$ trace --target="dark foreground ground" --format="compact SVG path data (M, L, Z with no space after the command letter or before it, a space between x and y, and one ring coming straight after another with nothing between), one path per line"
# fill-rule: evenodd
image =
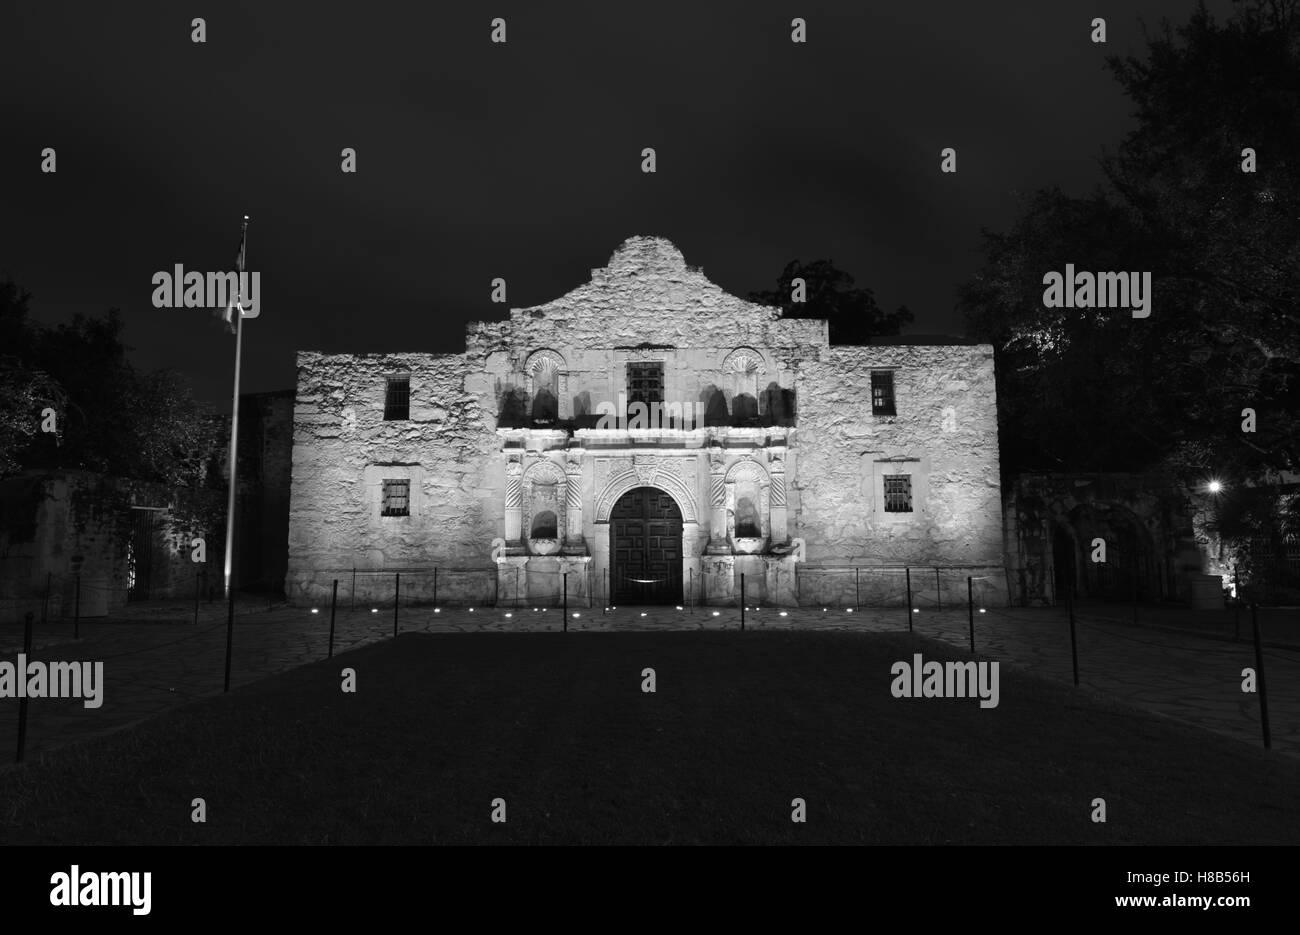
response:
M193 843L623 843L977 843L1290 844L1300 840L1300 762L1002 666L999 707L983 710L975 699L893 699L890 666L897 660L963 658L947 645L905 633L669 632L665 633L408 634L186 706L133 728L49 753L0 774L0 843ZM345 666L356 671L356 693L339 690ZM806 800L807 823L790 821L795 797ZM206 800L207 823L191 821L195 797ZM1095 798L1106 799L1106 823L1092 822ZM646 667L655 669L656 693L641 691ZM491 821L496 798L505 799L506 822Z

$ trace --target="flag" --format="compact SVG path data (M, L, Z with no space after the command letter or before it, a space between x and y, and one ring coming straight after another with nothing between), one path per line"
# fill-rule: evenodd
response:
M242 316L243 312L241 295L239 295L239 290L242 286L242 277L245 271L246 249L246 234L248 218L245 216L241 233L241 239L235 260L236 276L236 288L229 298L227 305L222 314L222 318L232 334L236 331L233 314L235 308L238 307Z

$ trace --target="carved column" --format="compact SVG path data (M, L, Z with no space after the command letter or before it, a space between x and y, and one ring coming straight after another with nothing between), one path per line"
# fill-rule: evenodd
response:
M771 452L770 457L770 469L769 505L768 512L770 525L769 540L772 544L782 544L788 540L788 518L787 508L785 462L783 452Z
M582 465L580 456L571 451L566 466L566 531L564 535L563 551L567 554L585 554L586 550L583 533L583 521L582 504L583 498Z
M504 508L505 536L507 548L522 548L521 535L522 505L522 465L521 456L517 454L508 454L506 466L506 486Z
M710 465L709 490L709 498L711 510L710 537L707 552L729 554L731 550L727 538L727 485L725 479L725 456L721 449L714 449L709 452Z

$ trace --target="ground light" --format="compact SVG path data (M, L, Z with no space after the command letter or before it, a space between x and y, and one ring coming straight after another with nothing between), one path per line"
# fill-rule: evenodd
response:
M784 617L788 616L788 613L784 611L780 611L782 612L779 612L779 616Z
M721 615L719 611L713 611L712 615L716 617Z
M575 612L572 614L573 618L578 618L581 616L579 612Z
M440 613L440 608L434 608L434 613Z
M507 618L511 618L513 616L511 612L506 612L504 616Z
M318 608L312 608L311 611L312 614L316 614L320 612L319 611Z
M912 611L915 615L915 613L919 613L919 608L913 608Z
M680 611L684 610L682 606L676 606L676 610Z
M640 615L640 617L644 617L643 618L647 616L647 613L645 612L641 612Z
M1210 480L1207 485L1207 488L1210 493L1215 494L1220 493L1223 489L1223 484L1218 480Z
M378 611L378 609L376 608L372 608L371 612L373 613L377 613Z
M850 613L850 614L854 612L854 608L847 608L845 612Z
M982 614L987 612L986 611L984 608L980 608L978 612Z

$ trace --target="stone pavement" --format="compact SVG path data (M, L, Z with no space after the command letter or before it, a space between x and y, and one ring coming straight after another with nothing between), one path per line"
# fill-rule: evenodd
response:
M223 604L201 604L196 626L191 605L163 603L132 608L130 620L83 620L77 641L70 621L35 624L32 659L44 661L104 661L104 706L85 710L80 700L30 700L26 758L74 741L116 730L193 700L223 691L227 607ZM1179 612L1166 613L1150 625L1133 625L1125 609L1079 608L1077 627L1081 687L1260 746L1259 697L1240 692L1242 668L1254 665L1253 645L1246 639L1234 643L1231 627L1206 626L1194 611L1185 611L1187 627L1179 629ZM330 610L242 603L237 607L232 656L232 688L327 657ZM1071 680L1069 629L1064 608L991 608L976 616L976 651L1051 679ZM1260 624L1266 635L1265 665L1274 750L1300 756L1300 647L1294 647L1298 613L1271 611ZM402 607L398 625L401 632L555 632L564 620L558 607L519 608L458 608ZM600 608L570 608L570 631L739 629L739 608L618 607L606 614ZM904 608L850 610L835 608L757 609L746 614L747 630L790 629L896 632L907 626ZM334 653L390 638L393 632L392 604L338 611ZM968 650L968 619L964 607L939 611L927 608L912 616L915 632ZM18 700L0 698L0 767L12 760L16 748ZM22 642L22 626L0 626L0 660L13 662ZM1248 617L1241 632L1251 634Z

